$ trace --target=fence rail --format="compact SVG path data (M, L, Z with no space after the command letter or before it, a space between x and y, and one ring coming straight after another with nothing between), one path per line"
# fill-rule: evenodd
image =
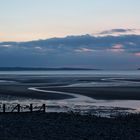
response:
M46 106L47 105L43 104L40 106L35 106L32 104L28 105L24 105L18 104L9 106L9 103L8 105L6 104L2 104L0 107L1 110L0 113L17 112L17 113L24 112L32 112L30 113L34 112L38 112L36 111L40 112L44 112L45 114L46 110ZM26 110L25 107L24 106L26 106Z

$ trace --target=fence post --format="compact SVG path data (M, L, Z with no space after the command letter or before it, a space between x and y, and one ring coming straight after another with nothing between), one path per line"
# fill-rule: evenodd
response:
M42 106L44 114L46 111L46 105L44 104Z
M3 113L7 112L6 111L6 106L7 105L3 104Z
M17 112L20 113L20 104L18 104L17 107Z
M29 108L31 113L33 112L33 103L32 105L31 103Z

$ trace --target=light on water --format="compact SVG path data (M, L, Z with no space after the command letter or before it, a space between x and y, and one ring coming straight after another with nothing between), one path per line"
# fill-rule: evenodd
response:
M131 77L132 76L136 76L140 77L140 71L138 70L126 70L118 71L112 70L114 71L109 70L111 71L103 70L54 70L52 71L49 70L45 71L0 71L0 75L4 75L2 74L6 75L7 74L12 75L10 74L15 75L51 75L49 76L53 75L51 76L60 75L60 76L67 75L65 76L75 75L88 76L86 75L90 76L88 75L95 76L120 76L118 77L122 76L124 77L125 76Z

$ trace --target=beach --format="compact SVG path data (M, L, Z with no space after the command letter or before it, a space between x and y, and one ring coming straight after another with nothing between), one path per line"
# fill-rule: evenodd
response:
M3 140L47 140L45 139L54 140L62 140L60 139L71 140L75 139L78 140L111 140L125 140L123 139L132 140L139 140L140 134L140 115L119 116L116 118L104 118L88 115L89 116L84 116L77 114L75 114L71 112L72 113L23 113L19 114L15 113L0 114L0 138Z
M10 75L4 76L6 75L0 75L0 95L7 95L32 98L39 99L55 99L57 100L62 99L73 98L67 94L63 95L59 94L59 95L55 94L55 92L51 95L48 91L46 95L45 93L39 91L37 92L29 90L29 88L33 87L37 87L39 89L54 91L58 91L71 93L83 95L88 96L94 99L102 100L140 100L140 91L139 93L140 87L140 77L136 78L126 78L96 77L90 77L86 76L82 77L73 75L74 76L51 76L41 75L43 76L35 75Z
M50 75L46 74L0 74L0 108L1 106L0 115L0 137L3 140L20 140L24 139L31 140L39 139L43 140L47 139L51 140L57 140L66 139L71 140L75 139L80 140L90 140L94 139L97 140L116 139L120 140L126 139L130 139L138 140L140 135L140 125L139 127L140 119L140 91L140 76L132 74L130 76L122 74L116 75L113 74L109 75L100 75L96 73L92 75L84 74L86 75L80 74L81 75L75 74L69 75L60 73L59 75L54 74ZM19 113L15 112L11 112L12 108L18 104L25 107ZM37 110L42 104L46 104L46 113L40 112L36 112ZM28 108L31 103L33 105L34 111L31 113ZM2 106L4 103L6 106L6 113L3 113Z
M134 73L129 76L124 74L104 74L103 75L94 73L94 71L92 75L84 74L62 74L62 71L61 74L4 74L0 74L0 100L1 104L4 103L12 103L31 104L29 103L41 104L45 103L48 107L53 105L58 106L70 108L74 108L74 106L80 106L81 108L87 106L91 109L93 105L94 106L120 107L128 109L135 109L139 110L140 106L140 75L134 75ZM79 110L80 112L80 107Z

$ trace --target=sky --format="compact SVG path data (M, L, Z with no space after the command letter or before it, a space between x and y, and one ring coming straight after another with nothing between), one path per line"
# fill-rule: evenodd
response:
M139 17L140 9L140 0L0 0L0 67L70 67L74 67L108 69L135 69L140 68L140 15Z
M138 0L0 0L0 41L26 41L40 39L44 39L54 37L63 37L69 35L93 34L94 34L103 30L113 29L120 28L133 28L137 29L140 28L140 17L139 19L140 7L139 9L140 1Z

